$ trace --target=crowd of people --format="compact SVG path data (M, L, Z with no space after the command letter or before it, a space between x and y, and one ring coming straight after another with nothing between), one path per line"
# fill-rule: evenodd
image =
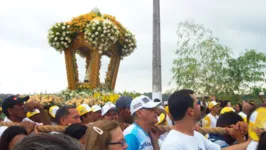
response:
M265 116L265 112L258 112L258 108L265 108L264 104L258 105L252 101L246 101L232 106L229 101L217 101L215 96L210 96L210 101L198 99L193 90L183 89L172 93L168 100L168 104L164 107L159 99L153 100L146 96L142 95L133 99L127 96L121 96L115 103L107 102L104 106L83 104L76 106L64 106L60 107L56 106L44 107L39 102L33 101L27 102L30 96L22 97L18 95L11 95L3 100L1 110L5 117L0 123L17 123L16 125L8 126L0 126L0 150L89 150L172 150L218 150L222 149L227 150L266 150L266 134L263 128L254 129L258 140L251 139L248 135L248 122L254 120L254 113L258 116ZM52 131L48 133L41 133L37 127L42 125L59 126L66 126L64 133ZM201 128L214 128L218 127L226 129L227 135L220 135L211 133L204 135L197 131ZM170 131L163 131L155 126L165 126L170 127Z

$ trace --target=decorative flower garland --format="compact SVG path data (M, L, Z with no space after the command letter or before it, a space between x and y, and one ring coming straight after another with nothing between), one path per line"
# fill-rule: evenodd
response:
M70 27L72 27L66 23L61 23L63 22L59 23L58 23L52 27L49 31L48 40L50 45L56 49L57 50L61 52L66 49L70 46L73 40L73 39L76 35L76 34L74 31L73 33Z
M72 43L78 34L79 33L84 32L84 38L95 48L101 53L108 50L110 46L118 42L122 45L121 58L125 57L129 55L133 52L136 47L136 40L134 35L124 27L123 27L121 23L116 20L115 17L106 14L102 15L98 9L93 9L90 13L79 16L74 18L70 21L66 23L58 23L52 27L49 31L48 38L49 44L53 47L58 51L61 52L70 47ZM78 52L80 51L75 51ZM80 54L82 57L81 53Z
M103 51L108 51L108 48L116 42L118 38L119 32L118 30L110 21L106 20L98 19L94 19L89 23L85 29L85 39L87 39L89 43L91 43L93 47L97 48L99 51L99 53L103 53Z

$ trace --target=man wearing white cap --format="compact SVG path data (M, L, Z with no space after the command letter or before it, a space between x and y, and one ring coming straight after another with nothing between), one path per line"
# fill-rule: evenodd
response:
M206 115L203 119L203 127L207 127L207 128L211 127L212 128L216 127L216 123L218 119L219 109L218 105L220 105L215 101L211 101L208 106L208 107L210 111L210 113Z
M143 95L136 98L131 102L130 109L131 115L132 115L134 119L134 123L128 127L123 132L128 146L127 150L155 150L159 149L158 138L158 136L155 136L151 129L158 121L156 110L157 108L160 104L160 102L153 101L153 100L146 96L143 96Z
M98 105L94 105L91 107L93 118L94 116L94 122L100 120L101 120L102 116L101 118L101 107Z
M102 113L102 119L105 120L111 120L118 121L118 114L116 110L116 106L112 103L111 102L107 102L102 108L101 115Z

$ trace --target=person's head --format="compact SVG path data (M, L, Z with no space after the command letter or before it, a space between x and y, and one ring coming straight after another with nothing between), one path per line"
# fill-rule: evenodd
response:
M78 123L77 124L73 124L69 126L65 129L64 134L65 134L80 141L80 143L84 145L85 143L85 135L87 128L88 127L82 124Z
M260 137L260 141L259 139L257 150L265 150L266 148L266 132L263 132Z
M56 113L59 108L58 106L54 105L55 106L51 106L49 109L49 115L50 119L52 122L56 122L55 115L56 117Z
M124 138L123 133L118 123L119 122L108 120L100 120L90 125L86 133L85 144L85 150L125 150L127 147L127 145Z
M206 114L206 108L204 106L200 106L201 116L205 116Z
M67 125L75 123L81 123L80 117L78 112L76 108L77 107L71 106L64 106L60 108L59 108L56 113L56 120L59 126L60 125Z
M135 99L131 102L130 109L131 115L133 115L134 121L140 123L147 124L152 126L158 122L158 118L157 108L161 103L155 100L153 100L146 96L142 95L141 96L134 98Z
M216 115L218 115L220 110L219 108L220 108L218 103L215 101L211 101L208 106L209 109L211 114Z
M93 118L94 116L94 121L101 120L102 116L101 115L101 107L98 105L94 105L91 107Z
M255 103L253 101L249 101L249 102L244 100L242 104L242 111L246 114L247 114L255 107Z
M40 123L41 123L41 119L40 112L38 109L35 109L35 110L31 112L27 112L26 117L27 115L27 119L28 118L35 122Z
M121 120L125 122L130 124L133 123L133 118L130 113L130 105L132 101L132 97L125 96L121 96L116 102L116 108L119 116L119 120Z
M242 106L239 102L238 104L236 104L234 108L237 113L241 112L242 110Z
M179 121L188 120L192 121L196 124L201 118L200 105L194 93L194 91L188 89L184 89L175 92L170 95L168 102L169 109L170 113L173 118L174 121Z
M241 116L234 112L227 112L221 115L220 116L217 121L216 126L219 127L225 128L230 126L231 125L235 125L237 122L242 121L243 121L243 118ZM227 144L231 145L237 140L232 137L228 135L224 135L224 139Z
M15 95L11 95L3 100L2 105L3 112L10 120L15 121L22 121L26 116L25 112L24 111L24 102L28 100L29 98L29 96L24 97L20 97Z
M77 107L78 113L79 111L80 118L83 124L87 124L93 122L94 122L94 117L92 113L92 111L88 104L81 104L81 105Z
M7 128L3 133L0 140L0 146L1 150L9 150L13 149L14 145L20 141L25 137L27 136L27 132L26 131L23 127L17 126L11 126Z
M211 95L210 97L211 101L216 101L217 100L215 95Z
M103 120L111 120L118 121L118 114L116 108L116 107L113 103L109 102L107 102L102 108L101 113Z
M15 144L14 150L27 150L25 149L34 150L82 150L83 148L81 144L74 139L66 135L62 134L34 134L26 137L20 142L16 145Z

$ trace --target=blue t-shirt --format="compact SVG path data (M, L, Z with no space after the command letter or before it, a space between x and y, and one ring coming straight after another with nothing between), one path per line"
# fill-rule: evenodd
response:
M126 128L123 133L125 137L126 142L128 146L127 150L153 150L153 148L151 140L149 136L141 127L134 123L133 124Z

